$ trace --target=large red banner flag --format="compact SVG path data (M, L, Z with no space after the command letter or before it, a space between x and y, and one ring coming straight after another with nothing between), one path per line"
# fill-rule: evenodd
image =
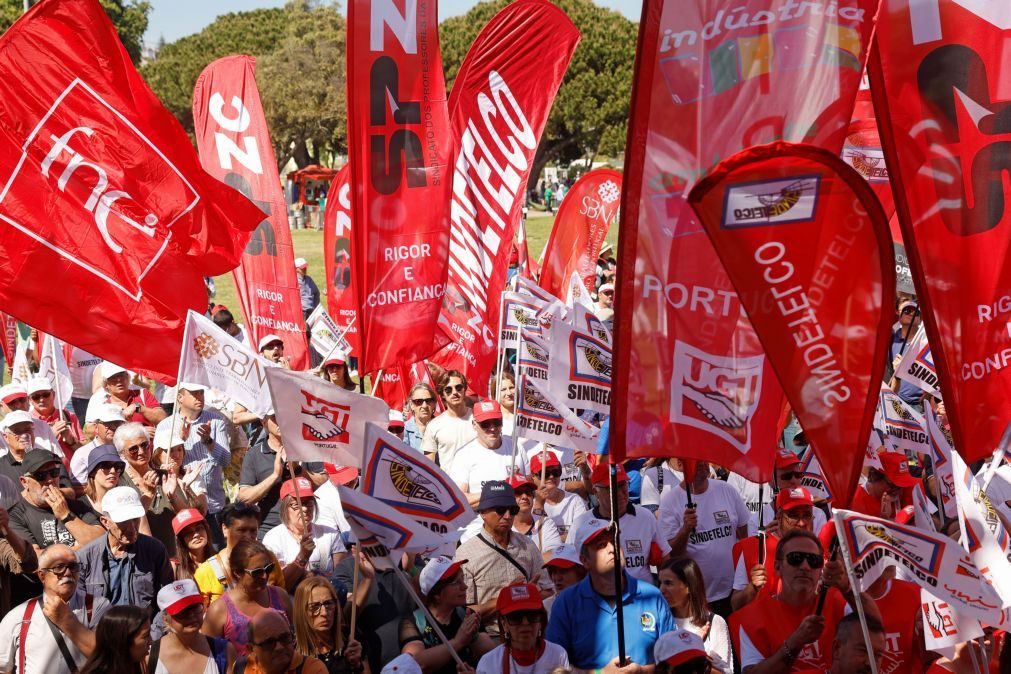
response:
M1011 68L1007 62L1007 46L1011 33L1011 13L1006 4L943 0L916 2L884 0L869 68L878 122L895 191L897 210L945 403L957 447L968 463L991 455L1011 417L1011 267L1008 263L1011 228L1009 209L1011 156L1008 152Z
M779 142L745 150L722 162L690 192L689 199L731 279L785 393L820 462L824 474L841 505L854 493L863 463L863 455L877 406L893 321L894 269L888 222L870 184L838 156L815 147Z
M358 303L354 289L351 254L352 219L351 204L350 165L345 163L331 183L324 213L324 259L326 279L328 312L336 325L345 331L345 337L356 356L361 348L359 327L357 321Z
M521 215L527 181L539 140L561 81L580 38L578 30L561 9L546 0L517 0L498 12L473 42L454 83L450 105L454 135L461 143L453 177L452 228L449 256L449 276L440 326L453 343L432 360L446 368L464 371L472 390L485 392L497 359L500 295L505 286L511 247Z
M611 431L612 456L676 456L713 461L756 481L771 478L783 394L761 345L706 234L686 203L687 190L711 165L745 148L783 138L841 152L878 0L842 0L825 7L784 0L748 0L736 3L732 13L707 0L644 0L623 184L616 307L615 362Z
M175 381L187 309L206 310L207 300L203 277L224 274L237 264L239 253L262 214L247 198L203 172L185 132L149 89L132 64L104 10L96 0L50 0L32 7L0 39L0 305L6 312L39 329L101 357L168 382Z
M594 290L593 281L600 250L612 223L617 219L621 193L622 175L618 170L601 168L592 171L581 177L570 189L560 207L545 247L539 285L557 297L568 297L572 273L577 273L590 293Z
M218 59L206 67L196 81L193 97L193 112L196 141L203 167L207 172L241 192L261 208L266 217L262 219L243 253L240 264L233 274L252 344L257 344L262 337L271 334L281 337L292 368L307 369L310 365L305 326L295 270L292 242L279 174L255 78L255 60L252 56L238 55Z
M361 347L362 373L422 360L449 342L437 325L447 280L446 258L449 245L449 207L452 184L450 172L454 145L450 124L438 35L438 2L405 2L403 12L390 0L351 0L348 11L347 65L351 200L354 217L352 253L354 284L360 306L358 325Z

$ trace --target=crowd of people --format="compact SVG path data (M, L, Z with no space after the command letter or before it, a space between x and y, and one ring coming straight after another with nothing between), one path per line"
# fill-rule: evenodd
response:
M795 421L788 425L770 484L759 485L717 466L662 458L626 461L612 477L606 458L515 437L516 381L509 371L496 378L490 399L477 395L461 372L430 369L435 386L422 380L411 385L404 408L390 415L389 430L444 471L460 488L478 516L431 558L405 555L389 567L361 554L341 509L337 485L355 486L358 469L289 460L274 416L259 418L218 392L188 381L166 390L75 348L70 364L75 385L73 399L57 403L51 381L38 377L0 387L0 507L0 671L27 674L85 672L183 674L205 673L540 674L567 672L627 674L718 672L869 672L871 658L856 608L861 608L878 670L889 674L979 671L1011 671L1011 653L998 630L943 656L926 650L918 589L896 566L859 593L832 549L831 503L816 500L802 484L805 440ZM882 451L879 467L867 469L850 507L870 515L909 521L911 488L933 476L916 457ZM341 388L357 389L346 358L337 354L318 365L318 375ZM613 315L613 275L604 256L595 292L602 321ZM917 321L916 303L907 299L898 306L895 344L907 340ZM257 344L261 356L280 367L288 366L281 339L268 335ZM233 334L244 334L227 309L218 306L213 319ZM911 405L937 405L893 379L892 385ZM960 530L937 513L936 527L957 538Z

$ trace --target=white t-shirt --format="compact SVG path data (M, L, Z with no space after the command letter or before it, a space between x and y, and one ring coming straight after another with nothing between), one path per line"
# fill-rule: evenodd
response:
M440 467L447 472L451 469L456 453L460 448L476 438L476 432L472 423L472 412L468 409L465 417L453 417L446 411L430 421L426 427L422 443L422 451L427 454L437 453Z
M503 437L501 446L496 449L489 449L480 444L476 439L459 448L453 460L453 464L448 473L451 479L459 485L463 485L470 494L480 494L485 482L497 480L507 480L511 474L513 455L511 438ZM525 475L525 469L519 456L517 456L516 473Z
M508 674L548 674L557 668L571 669L567 653L562 647L549 641L545 641L545 650L541 657L531 665L527 666L520 665L511 656L508 668ZM503 661L505 645L500 645L481 657L476 669L476 674L503 674Z
M89 399L93 392L93 375L95 368L102 364L102 359L78 347L73 347L70 360L67 364L70 374L73 387L72 397L82 399Z
M320 573L324 575L332 575L334 568L333 554L347 552L340 532L328 526L313 522L312 526L313 536L316 546L310 557L306 570ZM300 548L299 542L283 523L269 530L263 537L263 545L273 552L281 563L285 565L292 563L298 555Z
M563 541L567 538L574 522L579 516L588 511L588 507L583 499L574 493L564 493L562 500L556 504L548 502L544 503L545 514L553 521Z
M704 637L704 644L706 651L712 662L715 671L725 674L731 674L733 671L731 655L731 643L728 626L724 618L714 613L711 618L708 634ZM679 629L693 633L701 637L704 628L697 626L688 618L675 618L675 623Z
M649 561L652 544L656 544L662 557L668 555L671 549L666 538L662 536L655 516L644 508L630 504L631 513L627 512L621 516L619 523L622 546L625 556L626 572L639 580L654 584ZM591 510L577 517L571 526L569 531L576 531L585 519L595 518L609 520L609 518Z
M343 513L339 492L331 480L327 480L315 492L317 508L316 522L344 532L350 531L350 526Z
M711 602L726 598L731 594L734 577L732 549L737 540L737 528L747 525L750 515L738 492L727 483L709 478L707 489L701 494L692 493L698 519L696 530L689 535L686 554L697 562L702 572L706 587L707 600ZM663 495L658 517L661 532L666 539L673 539L681 529L687 498L685 490L679 486Z
M642 476L639 504L654 512L659 508L661 496L683 480L683 474L679 471L674 471L666 461L660 466L654 466L640 471ZM658 474L662 474L662 480L658 480ZM658 472L662 466L662 473ZM657 483L662 481L662 486Z
M25 660L25 672L20 674L70 674L70 670L45 619L41 605L35 605L26 637ZM27 603L14 607L0 622L0 652L0 671L12 672L19 666L21 630ZM111 606L108 600L100 596L93 597L91 619L88 621L84 590L79 589L69 603L69 608L85 627L94 630L102 617ZM80 669L87 659L69 638L65 638L66 645L76 665L76 669Z

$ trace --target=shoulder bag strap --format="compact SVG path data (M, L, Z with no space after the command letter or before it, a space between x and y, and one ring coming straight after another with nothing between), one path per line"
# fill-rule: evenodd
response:
M40 598L33 598L27 602L24 615L22 619L19 639L18 674L25 674L26 645L26 640L31 621L32 616L36 607L40 602Z
M489 547L495 551L508 561L520 571L526 581L530 580L527 570L505 550L489 542L480 532L476 537Z
M61 631L43 614L46 622L51 631L59 649L71 673L74 674L78 673L78 668L71 654Z
M153 674L156 670L159 657L160 647L160 639L153 642L151 648L148 659L147 667L149 673Z

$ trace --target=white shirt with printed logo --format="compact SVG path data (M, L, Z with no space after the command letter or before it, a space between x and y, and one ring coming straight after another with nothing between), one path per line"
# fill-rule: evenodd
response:
M731 594L734 577L732 550L737 540L737 528L748 524L750 514L740 495L732 486L719 480L709 479L706 491L700 494L693 494L698 520L696 530L689 535L686 554L698 563L705 581L707 600L711 602L726 598ZM687 498L685 490L680 486L663 495L658 516L661 533L667 539L673 539L681 529Z
M461 447L457 452L451 468L448 472L452 480L457 484L466 486L469 494L480 494L484 483L497 480L503 481L508 479L511 474L513 457L512 440L503 436L501 446L496 449L489 449L480 444L476 439ZM525 468L520 456L516 456L516 473L525 474Z
M649 559L652 544L656 544L662 556L667 556L671 550L667 540L661 533L654 515L642 507L629 504L628 510L621 516L619 523L622 546L625 556L626 571L632 576L650 584L654 583L651 573ZM576 531L583 522L590 518L610 520L609 516L604 518L597 508L578 516L569 529L570 533Z
M569 532L573 531L573 524L578 517L589 510L583 499L574 493L565 493L561 501L557 503L544 502L544 509L546 516L553 520L563 541L567 539Z

